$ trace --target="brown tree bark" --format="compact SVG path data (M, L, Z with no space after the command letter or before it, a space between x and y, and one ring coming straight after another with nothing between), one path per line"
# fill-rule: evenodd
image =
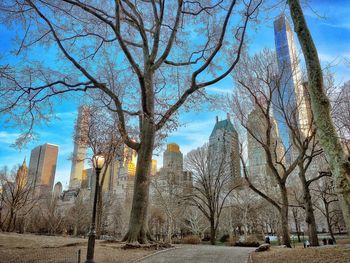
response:
M211 245L215 245L216 243L216 230L214 220L211 220L210 223L210 241Z
M287 247L291 248L291 245L289 233L288 211L289 209L288 205L289 205L288 199L287 190L285 185L280 185L280 187L282 202L280 211L281 219L282 240L283 245L287 246Z
M335 242L336 242L334 235L332 226L331 221L329 207L330 203L325 199L327 198L322 198L325 208L325 213L327 225L328 230L331 237L334 243Z
M303 198L305 209L306 217L305 221L306 221L308 228L309 241L311 246L319 246L319 243L317 233L317 228L312 201L308 182L307 182L304 168L302 164L299 164L299 177L301 181L302 185L303 194Z
M145 244L151 239L147 224L147 215L149 195L150 173L150 167L154 145L155 126L153 120L153 116L151 117L145 116L142 121L140 146L138 153L134 186L133 200L129 224L129 230L123 240L132 243L136 240L140 243Z
M306 64L309 84L308 89L311 99L311 104L318 135L322 147L331 166L332 173L335 178L337 192L341 205L348 232L350 233L350 165L346 155L343 150L330 113L330 102L324 89L323 79L323 75L317 51L310 32L307 25L299 0L288 0L291 15L294 25L294 30L298 37L303 53Z
M298 241L299 242L301 242L300 233L300 223L298 221L298 213L296 209L298 208L292 208L292 213L294 220L295 228L297 233Z

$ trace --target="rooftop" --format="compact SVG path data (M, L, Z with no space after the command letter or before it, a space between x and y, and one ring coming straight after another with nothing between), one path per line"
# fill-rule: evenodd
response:
M229 118L221 121L217 121L211 134L210 137L214 136L218 129L219 130L224 130L228 132L236 132L236 131L232 123Z

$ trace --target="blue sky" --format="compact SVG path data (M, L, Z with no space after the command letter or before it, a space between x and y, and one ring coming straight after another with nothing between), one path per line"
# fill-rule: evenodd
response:
M318 50L320 59L324 67L330 62L333 66L332 70L335 74L336 82L340 84L350 79L350 68L345 65L345 57L350 58L350 1L344 0L329 1L325 0L312 0L310 5L317 15L309 8L305 9L306 18ZM6 165L10 167L21 162L26 157L28 165L30 154L30 150L36 146L47 142L59 145L59 154L55 182L60 181L65 187L69 180L71 162L69 158L73 150L72 136L79 100L71 99L64 102L54 109L57 113L57 118L47 125L34 128L40 136L38 140L30 142L25 148L20 150L11 146L21 132L17 128L5 126L4 118L0 116L0 167ZM202 145L207 141L215 123L215 115L222 119L226 117L226 112L216 112L205 108L200 112L183 113L180 117L181 127L167 138L167 142L175 142L179 144L184 154L193 149ZM273 21L264 20L254 29L249 29L249 53L254 53L264 48L274 48ZM209 92L213 94L226 94L233 90L233 80L228 78L208 88ZM0 53L6 53L10 48L13 34L4 27L0 25ZM158 161L158 167L161 167L162 155L154 156ZM276 10L270 17L277 15L280 11Z

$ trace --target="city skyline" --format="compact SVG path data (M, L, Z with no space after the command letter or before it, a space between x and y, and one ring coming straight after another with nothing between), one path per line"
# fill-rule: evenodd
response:
M10 146L20 134L21 131L17 128L4 128L4 118L0 119L1 126L0 135L0 142L2 145L0 152L1 161L0 166L7 165L11 168L14 164L20 164L25 157L29 160L31 149L38 145L46 143L51 143L60 145L60 150L56 174L55 182L61 181L64 188L68 186L71 167L71 161L69 158L73 152L73 137L74 123L80 102L71 100L54 109L59 113L55 114L62 120L53 120L49 126L36 127L36 131L40 136L40 140L31 142L21 152ZM342 56L349 56L350 51L346 45L350 40L350 22L348 18L340 16L349 4L345 1L338 1L331 9L327 20L317 18L310 10L306 14L311 29L314 33L315 41L319 51L321 61L324 65L335 60L338 64L336 67L337 71L336 78L337 82L341 83L349 79L349 70L343 63ZM226 113L219 111L216 112L205 109L203 112L187 113L180 116L180 121L185 124L169 136L164 145L171 142L175 142L180 145L184 155L192 149L200 146L206 141L210 134L216 115L224 118ZM269 22L260 24L260 34L251 30L250 35L250 52L254 53L264 47L268 47L274 49L273 32L273 17ZM226 94L233 90L232 80L228 78L214 86L207 88L207 91L212 94ZM9 49L9 40L12 36L8 30L2 30L1 37L1 46L2 50ZM326 13L325 3L317 3L313 0L313 4L320 13ZM162 162L162 150L159 150L160 153L156 156L159 166ZM343 41L337 41L341 35ZM254 35L258 40L254 40Z

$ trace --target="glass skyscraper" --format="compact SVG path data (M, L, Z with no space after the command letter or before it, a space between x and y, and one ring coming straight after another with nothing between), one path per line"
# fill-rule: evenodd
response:
M285 146L290 146L290 142L289 133L285 122L285 118L282 114L281 110L282 106L286 111L289 120L295 120L297 125L305 137L308 135L310 120L308 112L309 108L305 94L306 90L303 84L299 63L296 44L294 38L293 32L287 18L283 15L280 15L274 22L275 45L279 72L279 92L275 91L273 97L273 101L275 105L273 110L274 116L278 123L279 132Z

